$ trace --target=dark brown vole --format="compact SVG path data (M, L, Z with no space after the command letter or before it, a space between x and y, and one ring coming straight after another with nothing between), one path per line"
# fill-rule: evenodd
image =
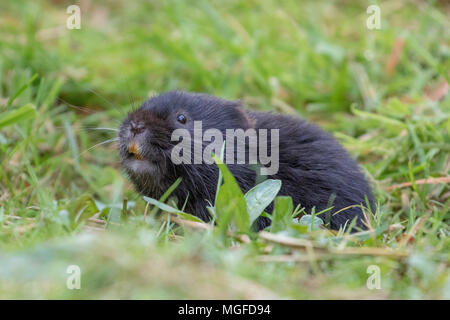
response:
M224 138L226 129L279 129L279 163L278 172L267 177L282 180L282 185L279 195L291 196L295 205L301 204L309 212L315 206L315 213L324 210L332 203L332 214L349 206L351 207L331 216L330 227L337 230L356 217L358 226L364 228L362 210L355 205L366 204L365 196L373 207L373 200L369 186L356 163L332 136L319 128L300 119L284 115L246 111L239 102L223 100L209 95L175 91L166 93L153 97L144 103L138 110L131 112L121 125L119 133L119 149L124 169L140 193L157 199L181 176L182 181L173 194L183 203L188 196L186 211L196 215L205 221L211 220L206 206L214 201L218 175L217 165L204 162L196 164L175 164L171 156L172 150L179 142L170 140L175 129L187 129L194 137L194 121L202 121L202 131L213 128L220 130ZM255 185L256 175L254 168L247 164L231 164L226 160L228 166L244 193ZM270 219L260 217L257 221L256 227L260 230L270 224ZM202 148L206 147L210 142L203 142ZM271 212L271 206L265 210Z

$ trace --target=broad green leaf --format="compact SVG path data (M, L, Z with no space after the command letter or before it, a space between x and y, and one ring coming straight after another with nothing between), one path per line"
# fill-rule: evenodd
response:
M293 210L293 203L291 197L284 196L280 196L275 198L274 205L274 210L272 216L271 232L276 233L280 231L285 230L291 222L291 218Z
M224 183L220 186L215 205L215 211L217 218L218 227L221 234L225 235L230 224L234 223L238 231L243 232L247 232L250 227L250 221L245 198L237 182L225 164L217 157L213 156L214 159L223 177Z
M306 226L308 226L308 231L315 230L316 230L320 227L319 226L324 224L323 220L320 218L319 217L307 214L305 215L304 215L300 218L298 223L301 225Z
M251 224L256 220L267 206L271 203L278 193L281 187L281 181L273 179L268 179L252 188L245 194L245 198L248 212Z
M219 193L220 187L222 183L223 178L222 174L223 173L219 170L218 182L217 183L216 193L215 202L217 201L217 197ZM223 162L224 157L225 147L226 141L224 141L222 145L220 156L220 161ZM213 159L215 155L213 153ZM214 213L215 215L215 210Z
M23 120L34 118L36 114L36 109L34 105L30 104L26 104L26 105L8 112L2 113L0 116L0 128L2 128L13 124Z
M187 213L186 213L166 204L155 199L149 197L143 196L144 200L149 203L157 207L162 210L167 212L176 214L181 217L187 220L199 222L203 222L202 220L191 214Z
M305 234L309 232L309 227L304 225L301 225L299 224L297 219L293 219L291 224L289 225L289 229L294 230L296 233L301 234Z

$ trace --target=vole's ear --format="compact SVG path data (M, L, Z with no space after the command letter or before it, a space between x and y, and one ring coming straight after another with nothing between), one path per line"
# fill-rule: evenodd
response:
M240 100L236 101L236 107L239 112L242 116L243 120L245 123L247 128L255 128L256 126L256 119L253 118L250 112L245 109L244 106L244 102L241 98Z

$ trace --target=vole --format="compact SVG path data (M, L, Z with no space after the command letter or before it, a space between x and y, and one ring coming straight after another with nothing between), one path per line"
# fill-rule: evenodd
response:
M183 203L187 199L185 210L205 221L210 221L211 217L206 207L210 203L214 203L218 177L218 166L205 159L196 163L180 163L179 159L174 159L174 148L179 147L180 140L173 140L173 133L181 129L195 136L194 125L201 124L202 133L209 129L215 129L222 134L227 146L226 129L252 129L256 132L269 131L269 137L278 135L277 155L278 167L276 172L269 172L266 178L281 180L282 184L279 195L291 196L295 207L299 204L309 213L314 208L316 213L332 206L329 228L338 229L349 224L356 216L358 228L365 228L363 211L358 205L366 205L366 197L373 210L373 198L370 187L357 164L346 151L331 135L315 125L296 117L266 112L255 112L245 109L240 101L230 101L205 94L171 91L153 97L146 101L136 110L129 113L122 123L119 130L119 150L122 166L139 193L157 199L181 176L182 181L172 194ZM244 193L254 187L259 173L247 162L242 164L225 162ZM254 225L257 230L261 230L270 225L270 218L259 217ZM203 140L200 144L203 151L209 143ZM274 142L269 138L269 151ZM245 152L247 157L250 151L247 145ZM265 210L271 212L272 204ZM320 216L325 220L325 212ZM234 150L234 159L238 150ZM259 144L257 150L262 151Z

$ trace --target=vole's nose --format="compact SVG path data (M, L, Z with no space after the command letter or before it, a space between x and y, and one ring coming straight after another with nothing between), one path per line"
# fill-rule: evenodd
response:
M133 121L130 124L130 131L133 135L134 136L141 133L145 130L145 126L143 124L137 123Z

